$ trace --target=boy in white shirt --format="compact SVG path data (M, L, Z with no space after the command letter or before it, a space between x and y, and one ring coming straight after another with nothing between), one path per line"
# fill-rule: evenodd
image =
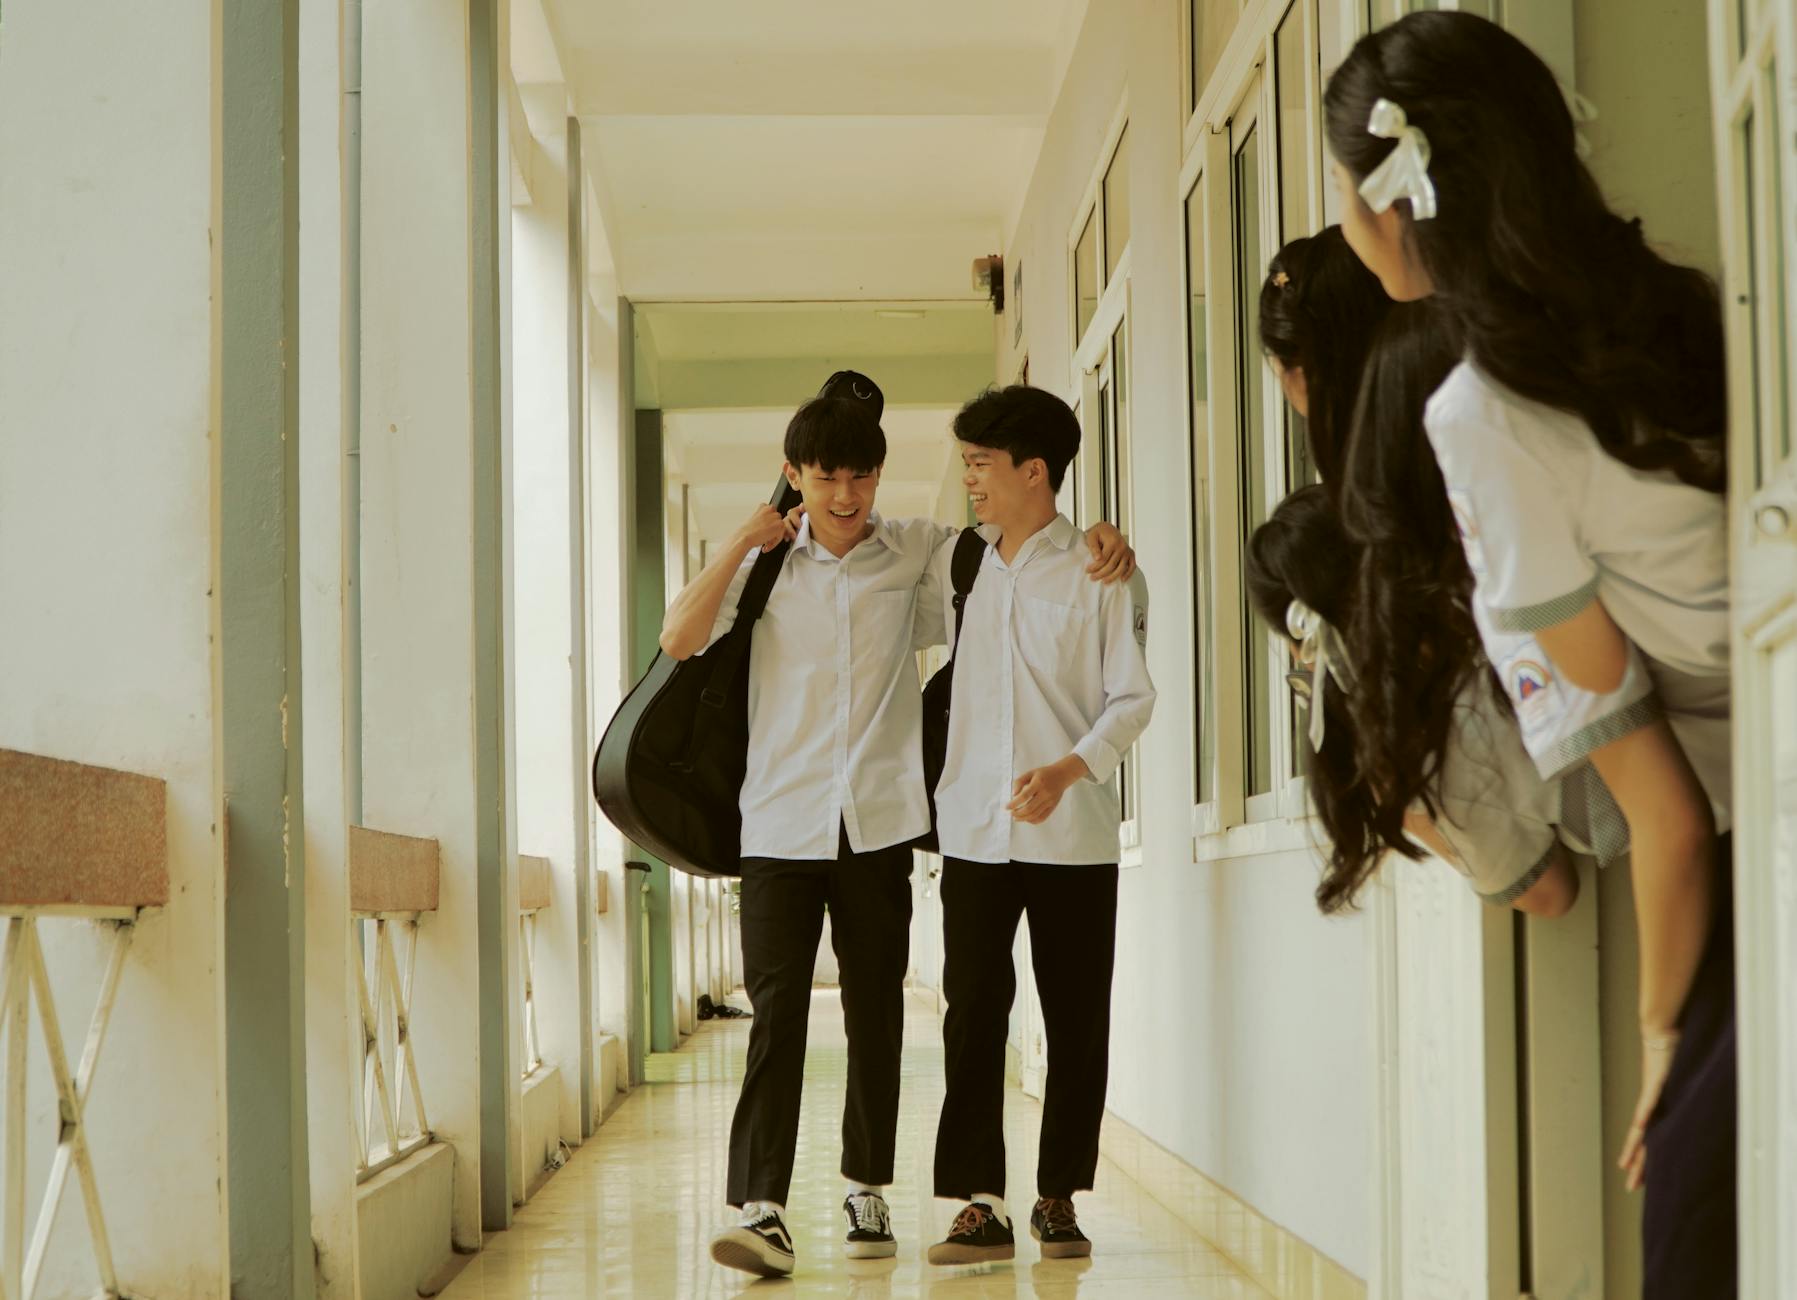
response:
M1117 902L1120 812L1112 777L1149 722L1156 695L1146 666L1147 590L1139 571L1127 584L1099 586L1084 580L1078 530L1056 509L1056 496L1081 439L1077 418L1064 402L1042 390L1015 385L971 401L955 420L970 496L988 546L965 608L957 646L945 767L936 792L943 872L946 1093L935 1147L936 1196L969 1202L928 1258L939 1265L1012 1259L1015 1241L1004 1207L1003 1091L1005 1042L1015 987L1012 948L1018 922L1027 914L1050 1052L1032 1229L1045 1257L1087 1256L1092 1245L1078 1227L1072 1197L1093 1185L1107 1081L1110 998ZM951 552L945 547L933 563L945 593Z
M847 1181L845 1255L880 1259L897 1253L883 1190L893 1175L911 899L912 844L931 826L920 755L922 713L913 652L945 640L940 599L918 600L931 557L954 530L927 520L889 521L873 505L886 450L879 391L867 377L841 371L814 400L795 413L785 437L786 476L803 497L805 517L795 531L771 506L762 505L668 609L660 644L680 660L705 651L730 629L756 556L786 540L793 540L751 641L748 689L749 750L741 795L741 921L745 984L755 1012L742 1091L732 1127L727 1197L744 1215L713 1240L712 1257L724 1265L767 1276L788 1275L796 1263L784 1216L797 1138L811 988L825 909L830 912L849 1047L841 1172ZM1134 565L1111 529L1110 564Z

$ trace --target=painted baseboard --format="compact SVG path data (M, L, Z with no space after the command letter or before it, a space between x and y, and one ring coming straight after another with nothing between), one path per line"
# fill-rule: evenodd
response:
M1366 1283L1146 1136L1107 1109L1101 1136L1101 1151L1155 1199L1279 1300L1367 1300Z

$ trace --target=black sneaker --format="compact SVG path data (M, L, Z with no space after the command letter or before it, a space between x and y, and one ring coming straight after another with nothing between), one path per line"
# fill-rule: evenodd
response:
M1037 1201L1031 1215L1031 1234L1041 1245L1041 1257L1052 1259L1085 1257L1091 1254L1092 1244L1079 1228L1072 1199L1042 1198Z
M766 1277L785 1277L793 1272L795 1261L792 1238L780 1216L769 1209L754 1216L745 1215L742 1222L714 1237L711 1248L712 1259L721 1265Z
M1009 1220L1000 1220L991 1207L981 1202L972 1202L961 1211L954 1221L946 1239L931 1246L928 1253L928 1263L939 1265L959 1265L1012 1260L1015 1253L1014 1235Z
M845 1257L852 1259L882 1259L896 1256L896 1240L891 1230L890 1213L884 1197L876 1193L855 1193L846 1197L843 1206L849 1225L843 1248Z

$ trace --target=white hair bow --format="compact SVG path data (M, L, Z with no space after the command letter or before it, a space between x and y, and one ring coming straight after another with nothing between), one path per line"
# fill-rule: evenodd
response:
M1419 221L1433 218L1438 212L1436 190L1427 170L1431 156L1429 141L1422 130L1409 124L1404 110L1390 100L1380 98L1374 104L1368 124L1368 132L1376 137L1395 140L1396 146L1376 169L1365 177L1359 188L1360 195L1374 213L1384 213L1399 198L1410 199L1413 219Z
M1299 645L1299 663L1312 669L1308 737L1314 750L1321 751L1325 732L1324 690L1327 677L1333 677L1341 691L1350 692L1353 688L1353 674L1338 634L1331 624L1302 601L1294 598L1289 604L1286 615L1287 632Z

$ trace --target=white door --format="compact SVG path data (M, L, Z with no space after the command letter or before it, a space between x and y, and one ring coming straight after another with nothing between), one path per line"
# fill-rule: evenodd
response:
M1794 363L1797 251L1793 79L1797 66L1792 7L1772 0L1710 0L1712 86L1724 252L1724 292L1729 360L1729 453L1734 603L1735 837L1740 1103L1742 1296L1797 1294L1797 1127L1797 900L1797 457L1793 456L1791 381Z

